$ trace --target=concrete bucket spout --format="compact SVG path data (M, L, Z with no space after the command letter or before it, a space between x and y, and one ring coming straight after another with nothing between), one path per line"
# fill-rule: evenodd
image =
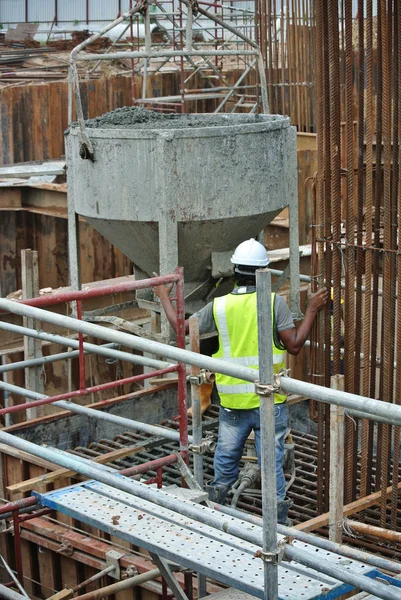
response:
M297 179L296 164L296 133L288 118L274 115L228 114L165 115L136 108L124 108L86 122L86 130L94 149L95 161L83 160L79 154L79 127L72 125L66 137L66 151L68 171L68 189L70 208L82 216L135 263L138 277L150 276L155 272L162 274L171 273L177 265L184 266L188 312L192 312L202 305L216 282L212 277L212 254L231 251L242 241L257 235L286 206L290 207L292 262L292 276L298 269Z

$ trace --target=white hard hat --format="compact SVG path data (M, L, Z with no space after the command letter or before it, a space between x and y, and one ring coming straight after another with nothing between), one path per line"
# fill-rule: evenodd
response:
M269 263L269 259L265 247L253 238L252 238L241 243L236 249L231 258L231 263L238 265L261 267L266 267Z

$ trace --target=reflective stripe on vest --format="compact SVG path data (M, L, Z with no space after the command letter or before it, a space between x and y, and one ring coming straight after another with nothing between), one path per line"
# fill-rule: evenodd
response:
M219 337L219 349L213 356L227 362L256 369L258 368L258 338L256 292L241 294L231 294L215 299L213 303L213 313ZM259 407L260 399L254 390L254 384L232 377L216 373L216 383L222 406L234 409L250 409ZM276 373L285 367L284 356L285 351L277 349L272 341L274 371ZM277 405L286 401L286 395L274 394L274 401ZM272 310L272 321L274 318L274 307L275 293L271 295Z

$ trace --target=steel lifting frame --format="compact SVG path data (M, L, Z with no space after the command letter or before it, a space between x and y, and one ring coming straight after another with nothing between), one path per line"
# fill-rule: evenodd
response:
M145 96L147 66L150 59L155 58L169 59L175 57L179 57L182 63L185 57L193 63L193 57L214 58L228 56L246 56L253 57L252 66L248 65L245 72L234 85L228 88L226 96L222 97L223 101L216 111L220 110L227 101L240 86L245 76L256 65L258 69L263 112L267 114L269 110L265 66L261 51L257 43L225 21L200 6L193 0L180 0L187 8L187 23L184 43L183 27L180 27L180 42L177 49L167 50L163 49L154 51L151 40L149 1L145 0L139 0L134 7L98 32L74 48L70 55L68 113L68 122L72 123L72 96L74 91L76 106L77 118L80 129L80 135L81 157L86 158L93 158L93 148L90 140L86 133L79 84L77 61L92 61L121 59L143 59L145 71L144 76L144 88L142 96ZM94 55L81 53L85 48L100 37L127 19L140 14L144 16L145 26L145 49L135 51L98 54ZM241 40L251 48L250 50L229 50L221 48L197 50L193 49L193 26L194 18L199 13L213 21L218 26L230 32ZM185 83L182 70L181 83L181 103L185 100L184 88Z

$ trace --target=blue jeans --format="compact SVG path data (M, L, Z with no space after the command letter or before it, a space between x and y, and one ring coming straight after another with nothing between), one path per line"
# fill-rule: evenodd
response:
M240 460L242 456L245 442L253 429L255 434L255 443L259 467L261 463L260 448L260 409L242 410L227 409L221 406L219 424L218 441L214 459L214 479L211 483L212 486L220 486L231 487L238 478ZM287 427L287 413L286 404L275 404L275 440L276 462L277 501L285 499L285 480L283 468L284 450L284 440Z

